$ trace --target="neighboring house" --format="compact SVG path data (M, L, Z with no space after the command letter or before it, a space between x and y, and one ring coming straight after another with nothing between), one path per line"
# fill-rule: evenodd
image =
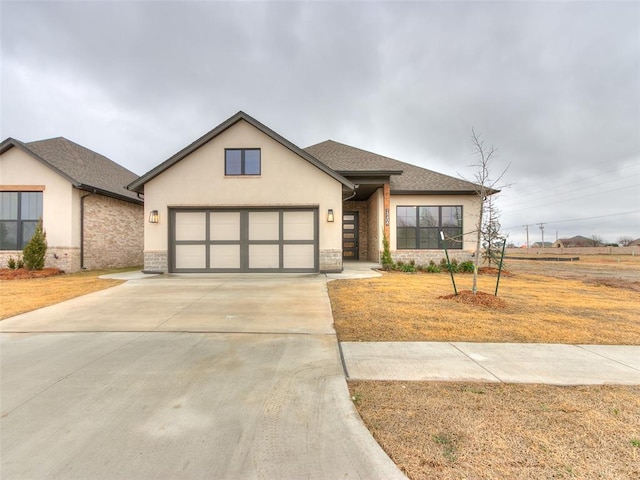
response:
M534 242L531 246L531 248L549 248L553 247L554 244L551 242Z
M244 112L239 112L129 185L129 189L145 196L144 271L183 272L334 272L342 270L343 258L379 261L385 234L389 239L393 257L397 260L415 260L419 265L444 258L444 243L439 234L443 230L452 257L469 258L474 248L474 236L480 205L474 184L332 141L301 149Z
M139 176L105 157L62 137L26 143L10 138L0 143L0 267L5 267L9 257L17 258L33 233L38 221L42 220L48 243L46 266L59 268L67 272L89 269L142 265L143 231L143 200L125 187Z
M629 243L628 246L640 246L640 238L637 239Z
M602 246L602 243L596 240L582 236L578 235L570 238L558 239L553 245L553 247L562 247L566 248L581 247L593 247Z

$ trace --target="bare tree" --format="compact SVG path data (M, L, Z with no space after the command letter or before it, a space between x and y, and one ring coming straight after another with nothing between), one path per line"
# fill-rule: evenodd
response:
M476 229L476 243L472 293L477 294L477 274L479 265L483 236L489 244L494 244L499 236L500 225L498 220L499 212L492 210L494 206L490 196L499 192L501 188L507 187L502 182L509 165L496 177L492 177L492 164L496 154L496 150L492 144L489 148L472 127L471 139L478 161L470 166L477 169L475 175L476 192L480 201L480 209ZM485 218L491 220L486 223Z
M624 247L629 246L630 243L634 241L634 240L632 237L628 236L622 236L618 238L617 243Z
M603 238L600 235L594 234L590 236L590 240L591 246L595 247L600 246L604 244Z

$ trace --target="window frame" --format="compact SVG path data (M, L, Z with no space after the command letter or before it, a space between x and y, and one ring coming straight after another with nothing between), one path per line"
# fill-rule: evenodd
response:
M262 168L261 165L261 148L225 148L225 158L224 160L225 176L235 177L242 176L251 176L255 177L261 175ZM250 151L256 151L259 153L258 162L258 173L247 173L247 163L246 152ZM229 173L228 156L228 152L240 152L240 173Z
M0 224L10 224L15 225L15 234L16 244L8 247L0 244L0 251L14 251L23 250L33 235L33 232L28 238L24 238L25 231L33 230L34 232L38 222L42 221L43 213L43 204L44 198L43 191L39 190L1 190L0 194L16 194L16 209L15 218L0 218ZM24 218L23 213L23 203L25 200L22 196L26 194L38 194L36 208L37 218Z
M443 248L460 250L464 247L462 238L458 241L444 240L440 237L440 232L456 230L456 234L462 237L464 232L463 227L463 205L396 205L396 250L443 250ZM459 226L456 227L443 225L443 208L459 208L460 213ZM421 209L432 209L437 208L437 225L433 226L424 226L421 222ZM427 242L430 236L433 242L433 232L436 232L437 246L433 246L421 247L421 237L424 236ZM412 215L401 215L400 209L408 209L415 209L415 217ZM401 225L401 219L405 219L409 225ZM415 246L405 246L412 242Z

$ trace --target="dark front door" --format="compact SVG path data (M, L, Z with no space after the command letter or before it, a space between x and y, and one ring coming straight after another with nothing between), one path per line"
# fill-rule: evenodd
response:
M359 260L359 241L358 237L359 223L358 212L344 212L343 215L342 241L343 253L343 259L348 260Z

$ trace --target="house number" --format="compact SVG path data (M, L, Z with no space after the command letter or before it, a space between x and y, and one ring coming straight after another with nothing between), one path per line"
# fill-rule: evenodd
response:
M390 223L389 213L389 209L385 209L385 225L387 225L387 227Z

